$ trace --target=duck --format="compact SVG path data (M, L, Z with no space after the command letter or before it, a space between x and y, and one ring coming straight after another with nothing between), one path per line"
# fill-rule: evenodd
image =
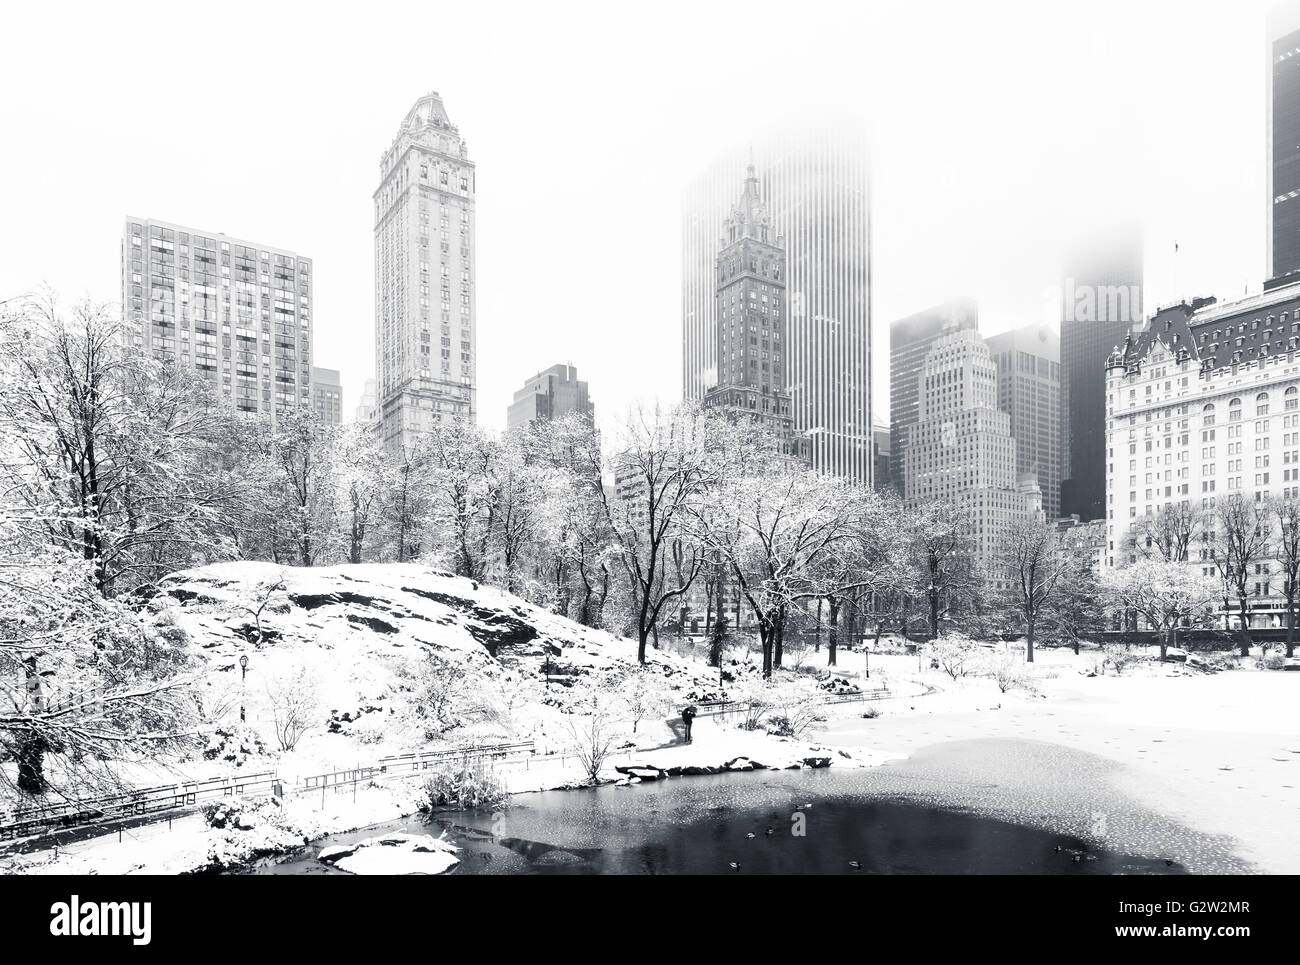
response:
M774 830L773 826L766 829L765 834L767 836L771 836L774 834Z
M740 863L733 861L729 863L729 867L734 871L738 871L740 868Z
M855 870L860 870L861 866L860 862L855 859L848 862L848 863L851 868Z
M751 832L750 832L746 834L747 839L753 839L756 837L755 833Z

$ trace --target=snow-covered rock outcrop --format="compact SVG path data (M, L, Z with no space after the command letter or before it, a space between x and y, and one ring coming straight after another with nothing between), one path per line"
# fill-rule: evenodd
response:
M164 579L149 606L186 632L198 672L198 689L206 714L226 723L209 744L208 758L229 763L254 764L259 753L275 753L275 694L288 686L311 690L318 706L297 754L307 769L311 761L340 766L422 746L428 742L407 714L430 655L465 668L471 693L507 707L511 721L477 722L482 739L526 739L547 726L558 740L556 721L560 708L579 702L604 672L634 666L636 643L578 624L494 588L414 564L370 564L309 568L235 561L180 572ZM650 661L683 693L716 685L705 665L652 650ZM246 727L238 725L240 706L245 707ZM456 732L456 740L473 736L473 729Z

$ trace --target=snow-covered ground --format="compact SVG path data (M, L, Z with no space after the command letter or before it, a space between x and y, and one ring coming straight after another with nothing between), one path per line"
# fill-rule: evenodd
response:
M938 671L919 670L916 657L872 657L873 673L925 681L941 690L921 699L893 702L878 719L839 718L821 736L826 743L848 747L867 745L891 748L908 755L945 743L990 738L1048 742L1093 754L1119 764L1112 779L1117 788L1144 806L1205 833L1232 838L1239 855L1264 872L1300 874L1300 835L1294 833L1300 802L1300 673L1257 670L1255 658L1223 660L1240 668L1207 674L1176 664L1153 662L1126 669L1122 675L1090 676L1103 659L1098 651L1044 650L1037 654L1034 681L1037 696L1021 691L1003 694L986 677L953 681Z
M0 858L0 870L82 873L173 872L244 863L260 854L294 848L304 840L413 813L418 789L414 781L354 789L307 793L303 777L374 764L382 757L421 749L531 740L537 753L494 765L512 793L580 784L588 778L573 749L585 715L601 701L611 708L615 750L602 772L602 780L622 779L615 766L716 769L740 758L770 767L803 766L802 761L859 767L884 762L890 754L863 748L831 750L815 741L794 741L700 717L692 745L682 745L668 723L684 705L727 694L702 660L651 649L647 666L661 685L657 705L636 725L617 717L619 703L609 701L610 682L636 667L636 643L573 623L490 587L411 564L299 569L260 563L225 563L174 575L164 582L153 607L188 634L199 694L212 732L208 745L180 758L124 766L121 770L137 787L221 775L275 770L287 793L282 808L260 805L244 814L249 828L213 828L193 815L118 831L22 857ZM471 723L432 737L415 707L429 655L465 669L456 697L479 709ZM292 750L281 750L275 734L286 691L313 694L306 733ZM727 666L742 683L758 676L751 663ZM244 679L239 658L249 658Z
M411 709L427 654L465 666L472 691L493 712L432 742L457 743L533 740L538 753L495 765L507 790L517 794L584 782L571 724L604 696L611 673L635 667L635 643L583 627L488 587L409 564L300 569L242 563L206 567L168 579L157 605L189 634L201 694L214 728L234 736L188 756L128 770L140 786L221 773L276 770L288 790L282 807L262 803L244 813L244 827L212 828L198 815L127 829L30 854L0 856L0 871L42 873L171 873L244 863L324 835L382 823L415 812L420 789L414 780L327 793L295 793L301 777L377 761L382 756L430 746L428 734ZM682 744L669 725L680 706L720 693L717 675L697 656L650 650L650 667L666 684L662 707L641 721L633 737L627 720L601 778L620 781L633 766L647 779L691 780L668 775L756 762L771 768L829 760L834 767L877 765L941 743L988 737L1055 742L1121 763L1114 779L1133 798L1192 827L1239 840L1243 856L1263 870L1300 872L1300 838L1290 832L1300 799L1292 772L1300 765L1300 673L1257 671L1254 660L1212 675L1178 664L1149 662L1103 673L1101 651L1040 650L1024 686L1002 692L987 675L952 678L917 656L872 653L868 681L864 653L843 648L836 673L853 685L888 685L894 697L880 704L844 703L825 707L826 719L796 741L738 727L740 716L697 718L692 744ZM316 696L311 725L294 751L278 750L274 729L276 686L295 679ZM726 686L741 694L755 672L743 657ZM241 687L239 656L249 657L247 684ZM825 653L802 655L804 665L824 662ZM988 646L988 661L1014 647ZM263 601L261 639L253 611ZM240 702L245 706L247 730L238 728Z

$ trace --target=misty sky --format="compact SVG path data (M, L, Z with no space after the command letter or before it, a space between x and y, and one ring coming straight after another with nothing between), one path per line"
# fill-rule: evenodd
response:
M977 296L986 334L1047 318L1059 243L1087 219L1139 217L1147 222L1147 307L1197 293L1233 298L1264 279L1264 1L1225 3L671 3L628 5L564 3L158 4L138 0L128 5L48 3L6 8L0 75L0 299L51 284L66 298L118 299L118 243L125 214L153 217L295 250L315 260L315 363L343 370L346 415L373 369L373 193L380 155L419 94L439 90L478 167L477 313L480 422L499 429L513 390L538 369L562 360L579 366L605 423L638 399L676 399L680 392L680 192L685 182L750 132L814 117L827 107L862 111L874 134L875 417L885 416L889 321L956 294Z

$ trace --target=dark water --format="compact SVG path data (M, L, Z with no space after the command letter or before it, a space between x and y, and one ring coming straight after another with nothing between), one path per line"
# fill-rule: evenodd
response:
M1100 847L1080 836L1019 824L960 807L937 807L882 790L881 774L893 766L868 770L780 771L677 778L632 787L517 795L504 813L445 812L427 827L415 818L334 836L315 843L299 856L257 868L257 873L337 873L314 859L320 848L399 830L437 834L442 828L463 850L455 874L1176 874L1186 871L1182 863ZM907 767L894 769L906 779Z

